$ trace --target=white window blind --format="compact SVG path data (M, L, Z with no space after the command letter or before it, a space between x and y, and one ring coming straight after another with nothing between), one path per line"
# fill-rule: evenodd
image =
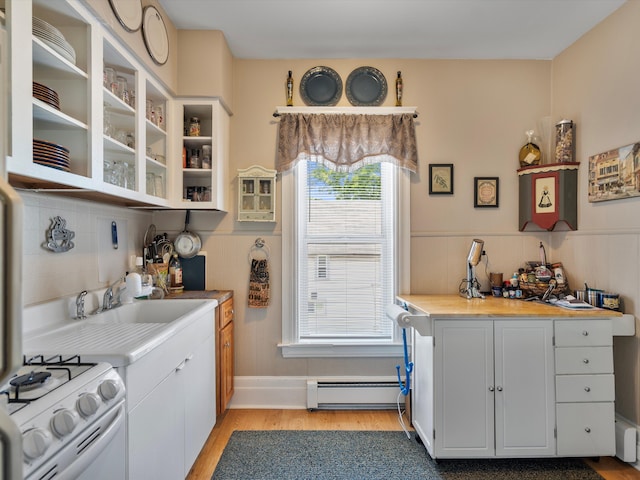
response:
M296 188L295 197L297 208L295 239L297 282L297 342L393 342L394 326L385 316L384 307L393 301L394 289L396 220L396 167L388 163L376 163L362 167L350 173L337 173L315 162L300 162L296 167Z

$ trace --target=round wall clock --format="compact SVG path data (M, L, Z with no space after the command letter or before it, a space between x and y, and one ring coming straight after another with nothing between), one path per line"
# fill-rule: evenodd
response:
M109 3L116 17L124 29L130 32L134 32L140 29L142 22L143 12L141 0L109 0Z
M159 65L165 64L168 58L169 52L169 46L167 30L163 19L159 11L153 6L146 6L143 13L142 31L144 42L150 56L155 63Z

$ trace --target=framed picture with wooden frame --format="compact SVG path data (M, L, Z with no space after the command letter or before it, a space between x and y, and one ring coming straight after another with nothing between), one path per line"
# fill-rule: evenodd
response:
M454 192L454 171L453 164L429 164L429 195L442 194L452 195Z
M499 177L474 177L474 208L499 208Z

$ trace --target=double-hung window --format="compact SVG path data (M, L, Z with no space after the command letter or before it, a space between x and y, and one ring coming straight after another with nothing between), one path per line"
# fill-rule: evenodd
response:
M407 195L409 184L407 172L391 163L383 162L369 164L347 173L337 172L313 161L301 161L283 176L283 356L398 356L401 352L398 327L385 316L385 307L393 302L402 282L402 276L408 273L403 261L408 255L408 204Z

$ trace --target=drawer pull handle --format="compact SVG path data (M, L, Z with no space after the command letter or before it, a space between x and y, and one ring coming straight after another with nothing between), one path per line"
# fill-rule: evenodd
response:
M589 332L585 330L585 331L582 332L583 337L584 336L588 336L589 334Z
M588 386L584 388L585 392L589 392L591 391L590 386L589 388Z
M587 358L583 359L583 363L586 364L590 363L589 362L589 360L590 359Z
M586 433L590 433L591 431L592 430L588 427L586 427L585 430Z

